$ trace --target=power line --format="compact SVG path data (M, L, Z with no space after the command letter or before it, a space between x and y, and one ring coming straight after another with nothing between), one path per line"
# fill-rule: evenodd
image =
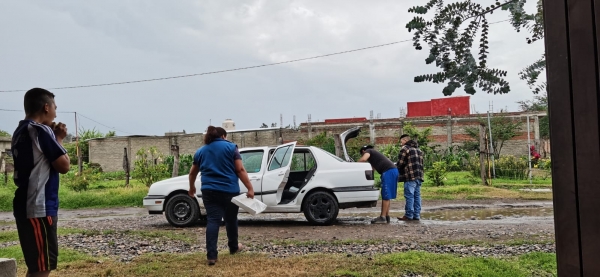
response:
M81 116L91 121L101 125L112 130L117 131L123 133L132 135L132 133L122 131L117 129L113 127L108 126L90 118L80 113L77 113L78 116Z
M507 19L503 20L490 23L487 24L490 25L504 22L509 21L510 21L510 19Z
M251 69L256 68L271 66L302 61L326 57L354 52L387 46L411 41L411 39L389 43L350 50L328 54L286 61L252 66L216 71L184 75L175 76L158 78L129 81L108 83L96 84L90 85L70 86L62 87L48 88L48 90L53 90L68 89L81 88L96 87L118 85L137 83L157 81L172 79L192 77L206 75ZM0 92L22 92L28 90L0 90Z
M412 41L412 39L408 39L406 40L398 41L389 43L355 49L310 57L285 61L281 62L264 64L260 65L244 67L215 71L183 75L174 76L157 78L145 79L129 81L106 83L87 85L70 86L50 88L47 90L52 90L71 89L80 88L99 87L108 86L129 84L146 82L159 81L173 79L184 78L215 74L258 68L303 61L338 55L360 51L392 45ZM0 93L5 92L23 92L28 90L21 89L17 90L0 90ZM509 21L510 19L488 23L488 25Z

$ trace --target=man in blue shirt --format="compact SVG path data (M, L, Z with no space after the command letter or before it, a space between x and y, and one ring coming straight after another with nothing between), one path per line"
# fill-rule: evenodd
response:
M58 207L59 173L65 174L69 171L70 161L66 151L62 145L62 141L68 133L65 124L53 122L56 117L56 106L53 94L45 89L34 88L26 92L24 99L25 119L20 122L12 137L11 151L14 159L14 181L17 187L13 203L13 207L20 243L28 270L27 276L49 276L51 270L56 269L57 265L58 248L56 228Z

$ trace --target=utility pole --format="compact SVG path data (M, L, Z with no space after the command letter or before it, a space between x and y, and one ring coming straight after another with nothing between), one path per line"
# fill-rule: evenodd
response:
M82 158L79 145L78 125L77 117L77 113L75 112L74 112L75 118L75 123L76 141L76 152L77 156L78 172L80 176L82 172Z
M490 111L488 111L488 118L489 138L490 150L492 154L492 162L493 174L492 178L494 178L496 177L495 166L495 158L493 144L492 132L492 128L490 116Z
M129 187L130 173L130 168L127 149L125 146L124 150L123 163L123 168L125 172L126 176L126 180L125 187Z

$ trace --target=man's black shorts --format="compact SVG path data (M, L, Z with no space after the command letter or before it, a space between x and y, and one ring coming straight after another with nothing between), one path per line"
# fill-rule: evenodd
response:
M40 218L20 218L16 219L16 223L20 242L27 267L29 273L55 270L57 266L58 249L57 232L57 217L48 216Z

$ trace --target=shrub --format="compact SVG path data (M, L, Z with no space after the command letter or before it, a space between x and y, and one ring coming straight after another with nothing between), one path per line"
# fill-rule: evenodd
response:
M147 150L143 148L137 151L136 156L135 166L132 177L139 180L142 183L149 187L153 183L161 180L170 177L171 173L169 172L167 164L163 163L163 156L155 147L151 147Z
M433 184L436 186L443 186L447 173L447 166L445 162L441 161L439 162L435 162L431 168L426 173L428 178L432 180Z
M382 145L378 147L379 152L381 153L393 162L397 162L400 151L401 148L399 144L385 144L387 145Z
M495 160L495 166L496 178L501 178L519 180L524 180L528 179L528 172L529 172L527 160L513 156L507 156L500 156L500 158ZM474 157L469 160L470 173L474 176L480 176L481 171L480 166L479 159ZM486 169L487 171L487 164Z
M185 175L189 174L193 161L193 155L189 154L182 154L184 155L180 155L179 160L179 171L178 169L179 176ZM170 155L165 158L164 162L167 166L169 172L173 172L174 162L174 156Z
M114 172L104 172L100 175L100 179L103 180L124 180L126 179L126 175L125 171L116 171Z

